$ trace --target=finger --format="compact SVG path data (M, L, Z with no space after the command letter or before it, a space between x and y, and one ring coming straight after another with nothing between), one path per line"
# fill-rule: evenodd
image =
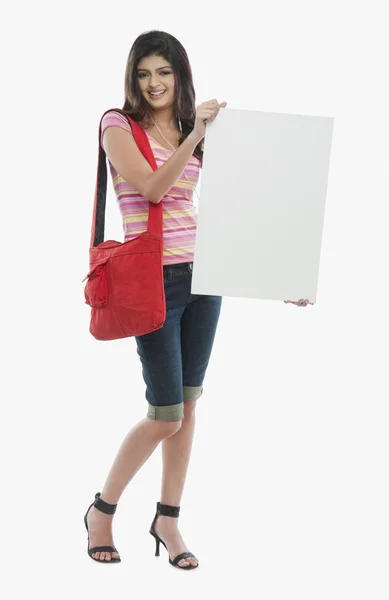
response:
M213 111L207 111L207 113L200 118L203 120L205 121L203 122L208 122L212 120L213 118Z
M214 121L218 113L218 110L214 111L212 111L212 112L209 118L208 117L208 122L210 122Z
M215 119L219 112L220 108L218 107L217 109L213 111L213 115L212 118Z
M210 108L206 109L204 109L203 114L206 115L211 116L213 114L214 110Z

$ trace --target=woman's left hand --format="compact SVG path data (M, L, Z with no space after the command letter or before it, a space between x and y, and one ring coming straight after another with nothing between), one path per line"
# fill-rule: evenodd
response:
M291 303L297 306L305 307L306 306L309 304L313 305L315 303L310 302L306 299L300 299L300 300L296 302L288 300L284 301L286 303Z

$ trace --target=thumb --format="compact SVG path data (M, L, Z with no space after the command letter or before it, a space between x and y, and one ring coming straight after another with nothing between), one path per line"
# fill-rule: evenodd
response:
M227 104L227 102L223 102L218 106L224 108L225 108Z

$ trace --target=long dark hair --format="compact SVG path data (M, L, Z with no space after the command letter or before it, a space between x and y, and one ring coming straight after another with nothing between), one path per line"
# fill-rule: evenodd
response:
M138 36L132 46L128 57L125 72L125 101L122 109L134 120L141 123L147 128L151 125L153 112L140 90L137 75L138 64L142 58L150 56L161 56L171 64L175 79L175 104L174 109L181 120L182 132L179 145L186 139L193 129L196 115L195 94L191 67L187 53L182 44L172 35L162 31L152 30ZM202 142L201 140L194 150L194 156L202 162L203 152L201 148Z

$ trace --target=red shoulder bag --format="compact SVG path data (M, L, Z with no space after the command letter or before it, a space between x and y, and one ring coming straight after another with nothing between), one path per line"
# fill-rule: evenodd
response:
M101 120L99 130L99 153L89 253L89 272L81 282L87 281L84 290L85 301L91 308L89 332L98 340L112 340L146 334L161 328L166 320L166 308L162 259L163 249L162 201L157 204L149 202L149 210L147 230L136 238L123 243L112 240L104 241L107 176L106 154L100 142L101 136ZM154 171L158 168L145 131L141 126L120 109L111 109L125 115L129 122L138 147Z

